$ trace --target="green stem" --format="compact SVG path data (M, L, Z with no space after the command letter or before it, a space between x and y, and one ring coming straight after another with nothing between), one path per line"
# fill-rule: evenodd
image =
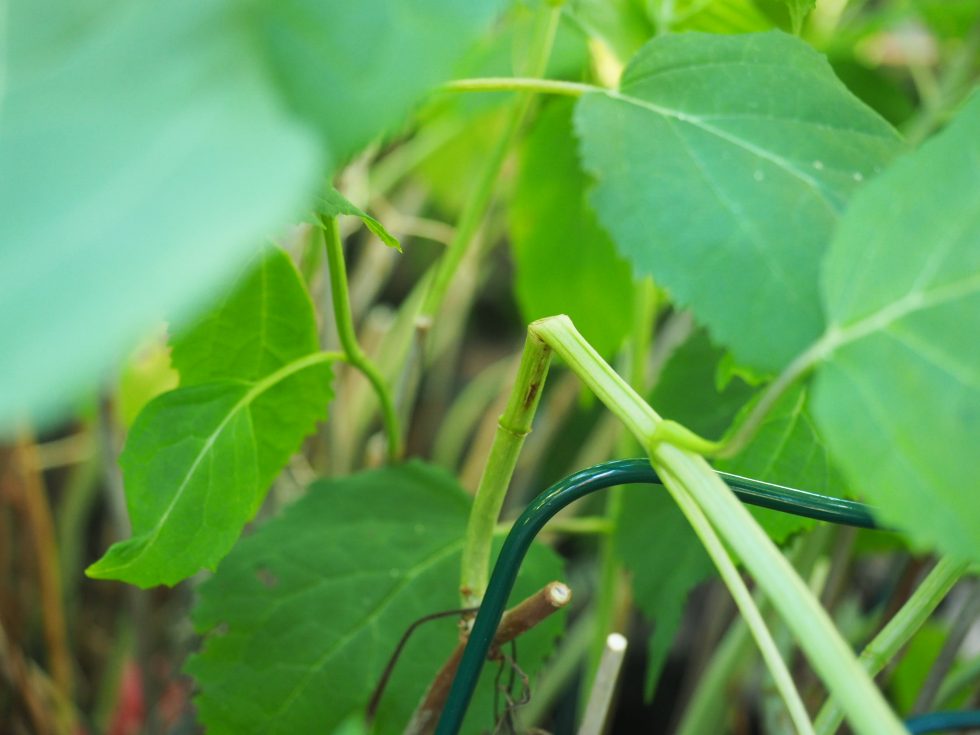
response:
M610 534L614 529L613 524L606 518L602 516L588 516L584 517L557 518L549 522L546 533L553 534L576 535L601 535ZM506 535L514 525L512 521L495 524L494 536Z
M498 178L507 154L530 107L533 97L529 94L524 94L513 103L504 125L504 130L486 160L475 188L465 205L455 229L454 235L438 265L418 316L419 324L430 324L443 301L459 265L470 246L487 210ZM529 75L538 77L544 74L553 44L561 11L559 7L546 7L531 42L527 67Z
M777 690L784 702L797 731L803 735L813 735L814 731L805 707L792 679L791 675L755 601L716 532L694 499L678 484L681 491L674 493L674 498L715 564L722 579L732 595L772 677ZM664 482L669 483L669 475L663 475Z
M899 651L921 627L956 583L968 571L969 563L943 558L936 565L902 607L865 648L858 660L869 676L875 676ZM839 696L828 700L821 709L816 720L817 735L830 735L837 730L843 716Z
M480 604L489 579L490 558L493 532L523 443L530 430L550 364L552 352L542 340L529 336L526 342L518 372L507 406L499 421L497 431L474 500L469 518L462 557L461 594L463 607L474 607Z
M389 460L394 463L401 458L403 451L401 432L391 395L379 370L363 351L358 343L351 312L343 247L336 218L320 217L324 231L334 313L340 341L348 362L362 373L369 381L378 397L387 436Z
M759 525L701 457L668 444L661 444L652 450L651 459L655 469L662 474L668 490L682 505L689 494L732 550L741 558L761 589L769 596L827 687L839 699L856 730L863 735L897 735L906 731L811 592ZM533 322L528 331L541 339L566 361L581 379L642 443L649 444L660 418L581 336L567 317L559 316Z
M729 697L726 692L737 671L749 663L752 641L749 629L744 620L737 618L732 623L714 652L706 669L697 682L696 688L684 711L682 719L677 729L677 735L697 735L722 731ZM832 526L819 526L790 549L787 556L801 576L808 577L818 562ZM770 601L757 590L754 598L762 616L769 616L772 606Z
M704 733L721 732L728 699L724 695L727 687L739 665L748 655L751 649L752 640L748 625L739 617L734 622L716 649L704 674L700 676L695 693L685 710L682 720L677 730L677 735L700 735Z
M956 706L958 698L969 693L980 679L980 655L976 655L960 667L951 672L947 679L943 681L936 698L936 709L948 709Z
M766 386L759 401L754 405L748 416L729 438L715 441L703 438L682 425L670 420L661 421L657 426L653 438L654 444L669 443L698 454L720 458L729 458L735 456L748 445L774 405L793 384L809 372L817 362L825 357L833 349L836 333L829 333L795 358L778 377Z
M576 97L591 91L597 91L602 89L594 85L557 80L523 77L483 77L479 78L455 80L444 85L443 89L447 91L458 92L521 92L558 95Z
M608 636L616 629L623 601L619 588L623 585L622 566L616 554L614 540L609 536L601 540L599 546L599 581L596 593L596 615L597 623L590 652L588 675L584 678L584 694L591 691ZM657 293L651 278L647 278L636 284L634 304L634 318L628 348L628 368L630 384L638 391L645 391L647 379L647 359L653 337L653 331L657 310ZM622 505L622 488L611 488L606 492L605 515L611 524L615 524L620 516ZM619 438L617 452L621 457L630 456L635 439L624 431Z

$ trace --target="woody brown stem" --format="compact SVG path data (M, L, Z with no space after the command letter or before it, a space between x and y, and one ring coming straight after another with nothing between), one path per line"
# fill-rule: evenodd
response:
M41 600L41 616L49 667L58 702L57 713L57 727L60 732L70 732L73 715L65 704L71 702L72 682L72 668L62 596L59 559L51 511L44 482L39 470L36 446L30 437L21 437L12 454L13 461L6 479L17 487L13 492L19 492L22 510L34 544L38 587Z
M535 627L539 623L571 602L571 589L561 582L554 581L506 612L497 629L491 648L491 656L496 656L499 648ZM440 715L447 699L466 644L465 638L459 642L434 679L405 731L406 735L431 735L434 731Z

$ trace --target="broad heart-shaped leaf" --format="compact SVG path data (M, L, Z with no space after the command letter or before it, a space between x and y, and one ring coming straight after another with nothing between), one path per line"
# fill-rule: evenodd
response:
M288 363L318 350L318 339L314 307L297 270L286 252L274 247L260 253L241 271L224 297L203 317L184 331L178 330L172 341L172 363L180 374L180 385L185 386L221 379L254 381L266 376Z
M807 389L802 385L791 389L779 399L767 415L749 446L732 459L720 461L716 465L718 469L747 477L819 493L841 497L847 495L843 478L831 463L827 447L816 428L810 415ZM757 507L749 506L750 511L774 540L781 543L794 533L814 526L816 522L810 519ZM751 401L741 413L742 418L750 413L755 401Z
M648 656L645 688L647 697L651 698L667 654L680 624L688 595L695 586L710 577L715 567L688 522L667 492L660 486L631 486L624 489L621 511L616 520L614 542L616 551L631 575L634 601L646 618L654 623L654 629L648 642Z
M243 10L263 56L290 106L322 132L337 160L344 160L371 141L377 134L399 124L418 98L448 78L464 53L493 18L502 3L498 0L475 2L468 0L363 0L354 3L313 0L249 0Z
M510 209L511 240L516 269L515 289L523 318L528 322L556 313L568 314L592 345L603 354L609 355L617 350L632 325L633 287L629 264L618 255L608 236L599 226L586 200L587 180L578 165L572 132L571 103L560 102L548 106L542 113L522 149L521 166Z
M320 213L326 217L334 217L345 215L355 216L361 219L366 227L380 239L383 243L400 251L402 250L399 240L388 232L379 221L362 210L345 198L334 187L329 187L326 193L321 200Z
M873 175L899 149L899 138L889 125L851 95L835 77L825 59L795 37L777 32L724 36L689 33L658 37L645 46L625 70L620 91L587 93L579 101L575 119L585 168L598 182L591 198L601 221L638 274L649 274L698 317L740 362L761 369L777 370L821 333L823 322L817 288L819 262L841 209L860 181Z
M193 617L199 633L208 634L202 651L187 666L199 684L198 711L209 733L257 734L330 732L364 707L402 633L420 616L457 607L460 556L470 500L449 475L417 461L403 465L315 483L301 500L242 540L222 563L214 577L202 585ZM398 663L380 706L375 733L401 733L423 693L459 638L452 619L428 623L417 630ZM561 576L561 562L548 548L535 545L522 567L511 605ZM532 676L561 629L559 614L518 639L518 664ZM469 714L466 733L492 729L491 699L495 667L489 663Z
M904 157L856 196L840 226L826 260L823 275L823 292L830 327L823 343L828 358L817 370L813 412L834 456L855 489L867 495L880 509L882 519L901 528L915 544L980 561L980 495L977 491L976 460L980 434L980 93L975 93L949 127L912 154Z
M329 402L331 374L325 354L317 352L316 315L300 276L286 253L270 247L237 279L234 289L176 343L172 358L181 375L181 387L156 398L140 414L130 432L121 459L134 538L114 545L104 557L87 571L92 576L125 580L139 585L172 584L207 566L211 568L230 550L245 523L255 514L272 481L324 413Z
M52 417L118 359L163 315L184 316L203 305L208 294L255 251L263 238L303 211L325 159L309 134L282 114L249 39L232 19L230 3L183 0L168 2L114 3L36 48L29 40L43 31L33 3L16 0L11 6L7 37L18 39L9 58L0 142L0 322L5 344L0 354L0 432L27 418Z
M257 382L222 380L179 388L156 397L140 414L130 432L121 458L133 538L114 544L103 558L88 568L87 575L97 578L122 580L142 587L176 583L204 568L213 568L234 544L246 522L253 517L273 480L303 440L326 415L332 375L323 352L293 361Z

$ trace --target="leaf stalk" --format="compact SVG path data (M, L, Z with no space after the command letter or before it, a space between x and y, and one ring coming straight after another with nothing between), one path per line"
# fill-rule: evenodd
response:
M371 384L378 398L387 437L389 462L396 462L402 458L403 451L401 431L391 394L378 368L363 351L358 343L350 305L349 291L342 242L336 217L321 217L320 221L323 228L330 279L333 308L340 342L349 363L363 374Z

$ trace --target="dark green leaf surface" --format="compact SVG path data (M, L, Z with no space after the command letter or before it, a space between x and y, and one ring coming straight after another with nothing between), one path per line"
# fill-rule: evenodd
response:
M569 315L586 338L601 354L610 355L617 350L632 325L633 287L629 264L616 253L613 243L600 227L586 200L587 179L579 168L572 131L571 103L561 102L549 106L539 118L522 151L521 166L510 209L511 242L516 266L516 294L525 322L560 313Z
M319 348L313 304L290 257L279 248L268 248L253 259L241 272L225 296L200 320L184 332L179 331L172 341L172 363L179 373L181 387L221 379L255 381L268 375L289 362L310 354Z
M762 369L778 369L822 332L823 322L817 288L818 264L842 208L861 181L873 175L899 149L899 138L890 126L850 94L833 74L825 59L800 40L779 32L728 36L687 33L657 38L644 47L626 69L619 92L586 93L579 102L576 117L584 167L598 180L592 201L604 226L638 274L650 274L682 305L687 305L740 362Z
M0 364L0 431L27 415L48 417L94 381L163 315L185 317L255 251L263 238L301 212L325 161L312 138L282 114L247 37L229 20L227 3L179 1L122 4L35 49L28 40L37 29L29 3L14 2L8 32L22 52L10 57L0 150L0 331L5 335Z
M194 619L198 631L209 634L203 650L187 666L199 683L198 710L210 733L285 733L330 732L354 712L362 711L398 639L413 621L426 614L459 606L457 580L469 499L449 475L416 461L403 466L367 472L341 479L314 483L307 496L238 544L212 579L202 585ZM417 631L396 668L378 714L378 733L399 733L459 637L453 619L428 623ZM512 604L561 576L560 560L545 547L535 546L522 568ZM518 640L518 662L533 674L561 629L557 615ZM469 715L467 732L492 729L490 696L495 666L489 665Z
M90 576L124 580L142 586L176 583L204 567L213 568L236 541L245 523L253 517L275 477L325 413L330 397L331 370L317 347L315 314L301 278L285 252L271 248L237 281L237 288L177 344L173 360L181 373L181 387L155 398L141 413L130 431L121 460L133 538L114 545L88 572Z
M689 524L668 493L660 486L631 486L624 489L621 511L616 523L614 540L616 551L631 575L635 603L647 619L653 622L654 630L649 640L646 680L646 694L651 697L664 662L680 624L688 595L695 586L711 576L714 566Z
M831 463L827 447L812 420L808 403L808 392L804 386L796 386L781 397L769 412L749 446L734 458L716 463L718 469L747 477L819 493L841 497L847 497L844 480ZM781 543L794 533L814 526L816 522L810 519L751 506L750 511L774 540ZM743 418L750 412L755 401L742 411Z
M830 331L824 341L826 360L817 370L813 412L837 462L855 487L879 507L883 520L904 529L916 544L967 558L980 559L980 495L977 491L976 450L980 443L980 135L980 94L975 93L948 129L896 164L857 196L841 224L825 262L822 284Z
M345 198L334 187L329 187L327 192L321 200L320 214L326 217L335 217L343 215L355 216L361 219L366 227L380 239L383 243L400 251L402 249L398 239L391 235L379 221L362 210Z

